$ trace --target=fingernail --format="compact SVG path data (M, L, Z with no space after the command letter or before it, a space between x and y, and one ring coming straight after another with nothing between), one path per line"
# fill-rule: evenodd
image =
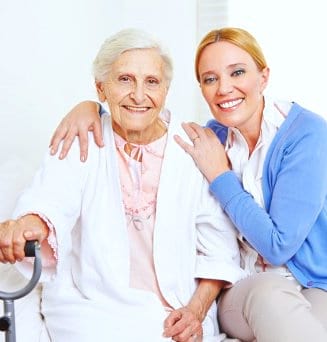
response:
M81 157L81 161L84 162L85 162L86 158L85 155L82 155Z
M64 158L64 154L62 153L60 153L59 158L59 159L63 159Z

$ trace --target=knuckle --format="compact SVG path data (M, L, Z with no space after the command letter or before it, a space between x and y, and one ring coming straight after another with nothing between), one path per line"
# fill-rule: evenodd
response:
M25 243L25 239L23 237L19 236L20 237L15 238L12 243L14 249L17 249L22 247Z
M11 245L11 240L5 237L6 238L2 238L0 242L0 248L4 250L8 249Z

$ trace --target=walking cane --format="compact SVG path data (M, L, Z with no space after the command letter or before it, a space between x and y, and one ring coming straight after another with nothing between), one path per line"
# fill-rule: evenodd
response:
M14 292L4 292L0 291L0 297L3 301L4 309L4 315L0 319L0 331L5 331L5 342L16 342L15 317L14 300L21 298L25 296L32 291L37 284L40 278L42 269L40 250L40 244L36 241L28 241L25 246L25 256L30 257L34 257L33 273L31 278L25 287L21 289Z

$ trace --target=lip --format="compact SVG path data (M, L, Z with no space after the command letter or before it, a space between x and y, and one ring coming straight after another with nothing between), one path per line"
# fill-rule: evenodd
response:
M137 114L143 114L147 112L151 109L151 107L145 106L138 106L126 105L122 105L122 107L130 113Z
M231 99L223 101L219 103L217 103L217 106L222 110L232 110L239 106L244 100L244 98L239 98L237 99Z

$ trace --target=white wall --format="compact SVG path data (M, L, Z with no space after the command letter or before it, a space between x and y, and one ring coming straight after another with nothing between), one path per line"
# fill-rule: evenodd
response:
M60 120L74 104L82 100L96 98L91 75L91 65L94 57L104 39L122 28L131 27L139 27L154 33L169 49L175 63L175 75L166 105L182 117L192 117L194 112L192 99L196 90L193 75L193 57L196 41L196 0L164 0L160 1L150 0L58 0L54 1L34 0L0 1L0 125L1 129L0 140L0 167L4 165L9 158L18 161L17 165L25 161L35 169L47 148L51 134ZM19 171L24 175L24 167Z
M16 171L26 178L38 164L46 149L52 132L62 117L76 103L83 99L96 99L91 74L91 64L100 45L105 38L120 29L131 26L139 27L150 31L159 37L169 48L175 63L175 75L168 98L168 107L185 120L192 119L203 122L211 116L205 104L200 111L197 105L199 90L194 78L193 63L199 25L196 12L201 0L58 0L54 1L36 0L0 1L0 147L0 167L17 164ZM325 43L326 21L324 16L323 1L276 0L272 1L252 0L218 0L223 7L228 3L228 24L249 29L258 39L264 50L271 69L271 81L267 93L282 98L294 100L326 116L325 97L325 81L327 76Z
M327 107L325 101L327 72L326 63L327 59L326 40L327 24L325 12L325 2L320 0L303 1L295 0L276 0L272 1L252 0L229 0L229 26L240 26L248 30L255 35L263 49L271 70L270 86L267 90L268 95L295 101L320 114L327 117Z

